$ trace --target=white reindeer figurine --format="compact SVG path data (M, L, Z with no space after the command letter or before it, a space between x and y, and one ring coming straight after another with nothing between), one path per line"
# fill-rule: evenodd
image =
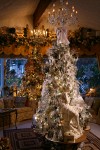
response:
M68 134L73 135L77 138L81 136L83 131L83 128L81 126L79 120L80 122L79 116L80 112L84 109L81 109L84 107L80 107L79 104L74 105L76 106L70 105L70 102L68 97L66 94L66 99L69 101L66 103L62 103L61 106L62 114L63 122L64 132L66 132L66 135L68 131Z

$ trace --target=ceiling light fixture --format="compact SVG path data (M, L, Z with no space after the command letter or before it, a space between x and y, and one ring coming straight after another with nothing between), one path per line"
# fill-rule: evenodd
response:
M61 8L60 6L57 10L56 7L56 6L57 5L53 4L53 8L51 12L48 12L48 19L49 23L58 27L59 26L64 26L64 25L68 26L76 23L77 21L77 15L78 11L76 10L74 6L73 5L70 9L68 1L65 2L64 0L60 0L60 4Z

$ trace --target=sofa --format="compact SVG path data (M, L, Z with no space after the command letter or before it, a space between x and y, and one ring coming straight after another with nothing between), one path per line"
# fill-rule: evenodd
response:
M92 117L91 122L95 123L100 124L100 97L85 97L85 101L90 107L90 111L92 115Z
M17 123L18 123L25 120L32 119L32 118L36 111L37 106L37 102L35 101L30 101L25 97L3 97L0 101L0 108L5 109L13 108L17 109ZM15 113L11 113L11 117L10 118L11 124L15 124ZM2 126L2 123L0 123L1 124ZM1 122L1 119L0 121Z

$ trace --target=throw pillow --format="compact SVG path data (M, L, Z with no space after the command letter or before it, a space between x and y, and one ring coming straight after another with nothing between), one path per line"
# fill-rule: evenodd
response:
M93 109L96 113L97 116L100 106L100 99L95 99L93 104L92 107Z
M13 108L14 106L14 98L12 97L4 97L3 100L4 104L4 108Z
M26 99L26 97L15 97L15 99L14 103L16 108L23 107L25 107Z
M0 109L4 108L4 103L2 97L0 100Z
M38 105L38 102L34 100L33 101L29 101L29 107L34 108L32 109L37 109Z
M26 99L25 106L28 107L29 107L29 101L30 100Z

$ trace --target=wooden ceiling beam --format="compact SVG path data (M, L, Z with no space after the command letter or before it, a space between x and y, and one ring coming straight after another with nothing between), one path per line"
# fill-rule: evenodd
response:
M33 26L35 29L38 25L38 22L40 18L48 6L52 1L53 0L40 0L40 1L33 15Z

